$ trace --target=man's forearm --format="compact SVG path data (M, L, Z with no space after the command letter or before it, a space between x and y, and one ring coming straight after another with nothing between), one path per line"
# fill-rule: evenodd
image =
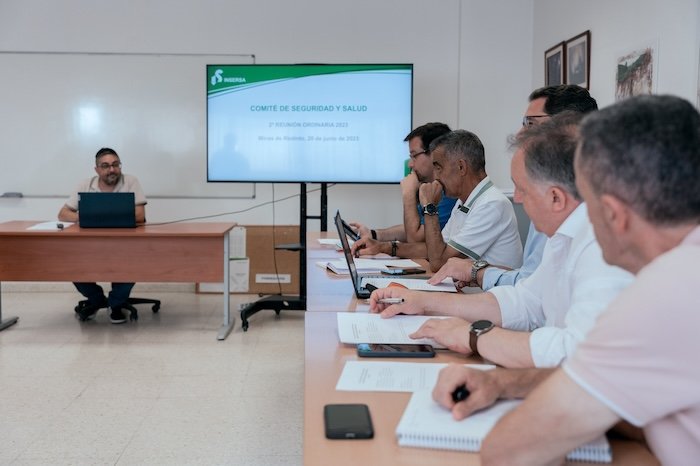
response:
M403 225L396 225L391 227L383 229L375 230L377 237L376 239L380 241L391 241L395 240L400 241L406 241L406 233L404 229Z
M530 392L551 375L557 369L551 368L538 368L514 369L496 368L491 372L500 387L500 394L499 398L506 399L522 399L528 396Z
M424 228L420 221L420 217L418 213L418 206L417 197L415 192L409 192L403 195L403 209L404 229L406 237L405 240L409 242L425 242L425 237Z
M437 215L426 215L424 227L425 233L425 241L427 252L427 258L430 264L431 271L434 272L438 271L447 260L449 258L445 256L445 251L447 246L443 239L439 223L439 219Z
M534 363L531 353L529 340L530 332L520 332L504 329L497 327L479 337L477 343L479 354L486 359L501 366L509 368L530 368L534 367Z

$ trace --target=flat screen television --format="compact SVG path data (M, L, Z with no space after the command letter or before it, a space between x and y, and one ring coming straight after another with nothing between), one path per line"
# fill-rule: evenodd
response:
M412 92L413 64L305 64L301 65L207 65L207 178L208 182L347 183L397 183L403 178L408 149L403 140L412 128Z

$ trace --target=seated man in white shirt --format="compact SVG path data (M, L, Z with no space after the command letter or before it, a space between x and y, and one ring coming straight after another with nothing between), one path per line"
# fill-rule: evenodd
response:
M418 193L421 184L434 181L432 159L428 149L433 140L451 131L448 125L438 122L431 122L413 129L403 140L408 143L409 153L408 167L412 170L401 182L403 214L403 223L383 229L372 229L358 222L351 222L350 225L356 229L360 237L370 237L375 240L384 241L398 240L404 242L425 241L423 206L419 202ZM438 215L441 228L447 223L456 200L443 195L438 205Z
M451 257L470 257L474 259L481 259L515 268L520 266L522 259L522 246L512 205L505 195L496 188L486 174L484 146L476 135L465 130L457 130L435 139L430 145L435 181L421 185L419 192L420 203L424 206L425 224L425 242L402 243L397 241L383 242L364 237L353 244L353 253L362 255L384 253L394 256L412 258L428 258L432 271L436 271ZM445 228L440 228L437 206L444 192L446 196L458 198Z
M641 96L629 98L584 119L575 163L577 180L606 260L636 274L635 282L622 292L600 317L591 333L561 369L499 370L476 374L454 364L443 371L432 396L451 411L456 419L492 404L496 398L528 398L495 426L481 447L482 464L559 464L566 453L605 432L621 419L643 429L644 437L661 464L694 464L700 456L700 369L690 358L700 349L698 300L700 249L700 115L691 103L674 96ZM450 402L452 390L465 383L471 394L465 402Z
M82 181L59 212L58 217L59 221L77 222L79 217L78 206L78 197L80 192L133 192L135 196L135 221L140 224L145 222L145 206L147 201L137 177L122 173L122 165L118 154L112 148L101 148L95 155L95 171L97 175ZM123 309L129 298L134 283L122 282L115 282L111 284L112 288L107 297L105 297L103 288L95 282L74 282L76 289L87 299L76 307L75 311L78 318L82 321L93 320L100 308L110 306L110 321L114 324L121 324L127 321ZM110 251L111 255L119 252Z
M574 181L573 161L577 140L577 127L582 115L566 113L518 134L515 141L516 149L511 165L511 173L515 187L515 199L520 202L538 230L549 237L543 253L542 263L532 275L513 286L501 286L477 295L431 293L405 290L394 287L376 290L370 298L371 310L389 318L397 313L448 315L457 317L449 319L430 319L411 337L430 337L451 349L466 354L473 353L505 367L549 367L559 365L575 348L593 326L598 315L632 279L629 273L605 263ZM380 298L403 297L404 304L388 306L379 302Z
M475 261L468 259L451 258L428 282L435 285L448 277L452 278L459 289L466 286L479 287L487 291L495 286L512 285L532 274L540 264L545 243L547 239L546 235L536 230L531 223L524 246L523 263L519 269L507 269L498 264L485 261ZM586 113L597 110L597 103L586 88L575 85L558 85L544 87L534 90L528 98L529 102L522 120L522 128L543 123L549 120L551 116L567 111Z

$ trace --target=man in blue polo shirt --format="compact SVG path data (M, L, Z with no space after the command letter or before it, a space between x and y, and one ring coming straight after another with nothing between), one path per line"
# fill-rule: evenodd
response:
M449 126L443 123L433 122L417 127L406 136L404 140L409 144L409 166L412 170L401 182L404 223L383 229L370 229L357 221L350 224L358 230L359 235L363 238L370 238L381 241L423 242L425 238L423 207L418 200L418 192L421 184L430 183L434 180L432 159L428 149L431 142L438 137L451 132ZM456 199L449 197L443 196L437 206L440 228L444 227L449 218Z

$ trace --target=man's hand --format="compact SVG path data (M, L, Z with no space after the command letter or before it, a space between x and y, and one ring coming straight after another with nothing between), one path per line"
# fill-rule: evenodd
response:
M437 205L442 197L443 187L439 181L436 180L430 183L424 183L420 185L419 192L419 197L420 203L424 206L428 204L432 204Z
M352 228L356 230L360 238L371 238L371 229L363 224L362 224L358 222L350 222L349 224Z
M372 292L370 299L370 312L375 313L380 313L383 318L392 317L400 313L405 314L424 314L425 310L424 301L428 292L413 291L399 286L389 286L389 287L378 289ZM386 298L400 298L405 301L400 304L383 304L379 301Z
M387 253L386 249L388 244L388 249L392 248L391 247L389 242L383 242L371 239L371 237L361 237L358 241L354 242L353 246L351 247L351 251L354 257L358 257L362 255L374 255L382 253Z
M402 195L404 197L411 197L415 200L416 192L417 194L421 183L419 181L415 173L412 172L402 179L400 183Z
M413 333L408 336L413 339L430 338L451 350L457 352L464 354L471 354L471 350L469 346L469 335L471 323L465 320L458 318L449 318L445 319L429 319Z
M440 283L447 278L452 278L458 290L468 285L471 280L471 271L473 263L472 259L466 259L454 257L450 257L447 261L428 281L427 283L433 285Z
M441 370L435 387L433 391L433 399L438 403L451 411L454 419L461 420L478 410L491 406L502 394L502 388L498 382L498 370L481 370L468 368L458 364L450 364L449 366ZM465 385L470 395L464 400L456 403L452 400L452 394L460 385Z

